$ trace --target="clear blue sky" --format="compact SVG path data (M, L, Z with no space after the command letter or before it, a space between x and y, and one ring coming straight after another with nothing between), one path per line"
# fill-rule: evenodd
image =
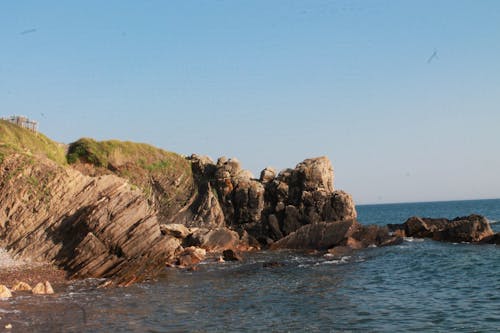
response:
M56 140L68 143L85 136L101 139L112 138L144 142L184 154L199 153L216 158L222 155L236 157L255 174L268 165L278 168L292 167L307 157L327 155L335 166L335 187L350 192L358 203L446 200L500 197L500 1L419 0L411 1L185 1L20 1L2 1L0 9L0 115L21 114L39 120L41 131Z

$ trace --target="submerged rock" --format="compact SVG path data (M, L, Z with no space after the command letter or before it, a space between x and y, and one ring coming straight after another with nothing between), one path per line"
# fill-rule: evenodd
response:
M280 262L273 261L271 262L266 262L262 264L263 268L272 268L283 267L284 265L284 264Z
M223 251L223 260L226 261L241 261L243 260L241 256L237 253L234 251L230 249Z

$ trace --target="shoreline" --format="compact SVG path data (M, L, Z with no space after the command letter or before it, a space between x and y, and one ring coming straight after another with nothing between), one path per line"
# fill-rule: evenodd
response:
M23 282L27 283L32 287L40 282L48 281L53 285L69 284L71 280L67 278L67 272L58 268L54 265L49 263L39 263L31 262L14 258L2 248L0 248L0 283L11 289L17 282Z

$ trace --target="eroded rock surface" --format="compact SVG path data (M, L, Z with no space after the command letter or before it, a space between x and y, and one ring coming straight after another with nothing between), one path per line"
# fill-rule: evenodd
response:
M333 168L328 158L322 157L307 159L299 164L293 169L285 169L277 175L275 170L270 167L266 168L261 172L260 179L254 179L250 173L242 168L238 160L233 158L229 159L222 157L215 163L208 158L195 155L190 157L193 167L193 174L203 186L214 190L219 206L213 205L213 214L207 213L205 217L212 215L218 216L217 224L209 226L206 221L190 224L190 226L207 227L217 227L226 226L239 231L245 231L265 245L280 239L305 225L322 221L344 220L356 218L356 210L351 196L343 191L335 191L333 183L334 179Z

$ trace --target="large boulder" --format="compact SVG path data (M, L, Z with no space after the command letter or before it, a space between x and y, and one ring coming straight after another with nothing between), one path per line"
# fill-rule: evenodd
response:
M223 251L227 249L234 249L238 247L239 242L240 238L237 232L234 231L227 228L223 228L209 229L200 228L194 230L185 240L185 246L193 246L202 248L210 252L219 252Z
M403 241L401 237L391 235L388 228L379 226L372 225L366 226L359 223L354 219L347 219L347 220L324 222L318 222L306 225L293 232L281 239L271 245L271 249L281 249L285 248L290 249L317 250L329 250L333 253L342 253L346 250L356 250L372 246L384 246L397 244ZM336 250L332 252L335 247Z
M387 226L393 231L397 231L407 237L426 238L431 238L438 241L455 242L480 242L487 239L492 239L494 234L487 219L482 216L473 214L465 217L458 217L452 220L441 218L430 218L412 217L402 224L392 224Z
M356 220L343 220L345 221L323 222L319 222L306 225L291 233L284 238L279 240L271 245L271 249L309 249L326 250L336 246L345 244L349 236L358 228L359 224Z

